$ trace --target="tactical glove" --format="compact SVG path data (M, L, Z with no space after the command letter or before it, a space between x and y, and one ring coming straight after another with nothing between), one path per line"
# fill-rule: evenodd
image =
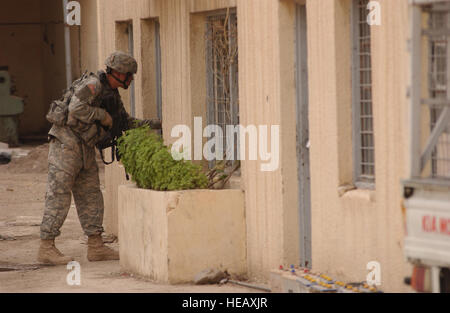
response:
M157 119L145 119L147 120L143 120L143 124L147 124L151 129L161 129L162 127L162 125L161 120Z

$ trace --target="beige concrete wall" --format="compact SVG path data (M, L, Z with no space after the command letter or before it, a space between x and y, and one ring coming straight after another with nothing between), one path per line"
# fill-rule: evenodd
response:
M373 30L373 37L374 53L373 57L374 79L374 104L375 126L378 131L375 138L377 148L375 157L378 161L377 178L377 225L384 225L385 229L381 229L384 240L380 254L381 264L384 268L385 288L389 290L409 290L402 282L404 277L412 275L411 265L404 261L403 252L404 226L401 211L401 204L403 191L399 182L407 178L410 158L408 149L409 119L409 100L406 95L410 79L410 55L408 51L408 40L410 36L408 1L403 0L394 2L383 0L381 4L383 12L391 12L391 14L385 13L382 19L382 26Z
M79 53L79 57L81 61L81 71L87 70L95 73L99 69L103 67L103 61L98 59L98 48L99 44L98 40L97 5L97 1L87 0L80 0L81 12L81 25L79 29L81 42L80 41Z
M408 81L408 56L407 52L408 22L407 1L380 1L382 8L382 26L372 26L373 112L374 118L376 174L376 190L352 190L339 197L338 186L351 182L351 136L351 104L350 55L349 27L350 1L317 0L307 2L309 47L310 121L312 192L312 259L313 269L326 272L344 281L364 281L367 275L366 264L370 261L377 261L381 263L382 284L381 288L386 291L407 291L402 279L412 273L403 258L403 229L401 211L402 192L399 180L406 177L407 155L407 106L406 89Z
M242 170L246 200L249 275L267 280L269 275L269 270L277 267L281 264L299 264L299 240L298 217L296 144L295 117L295 66L294 51L295 7L293 1L272 1L268 0L254 1L241 0L237 2L239 42L239 72L240 116L242 125L280 125L280 168L273 172L261 172L259 161L244 161Z

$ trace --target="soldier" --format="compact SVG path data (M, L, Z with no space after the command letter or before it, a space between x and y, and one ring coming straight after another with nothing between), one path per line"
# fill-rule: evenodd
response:
M102 193L100 187L95 151L95 144L105 138L106 134L105 128L111 128L114 122L110 114L104 109L100 107L102 101L116 101L120 114L128 123L130 128L134 126L136 121L140 124L147 123L152 128L161 128L160 120L138 120L130 117L124 108L118 91L119 87L127 89L133 80L133 76L137 71L137 64L134 58L123 52L118 51L111 54L105 62L106 72L100 71L96 74L86 74L72 84L64 99L68 105L66 110L62 109L50 110L47 117L53 124L49 132L48 183L45 201L45 209L40 231L41 241L38 254L38 261L47 264L66 264L74 259L65 256L55 247L54 238L60 235L60 230L69 211L71 200L71 192L74 198L79 219L84 232L88 237L88 246L87 257L89 261L114 260L119 260L118 252L104 245L101 235L104 230L102 226L104 209ZM64 112L63 121L56 121L60 112Z

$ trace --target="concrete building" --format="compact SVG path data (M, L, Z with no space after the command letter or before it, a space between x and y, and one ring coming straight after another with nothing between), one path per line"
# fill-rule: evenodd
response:
M232 116L227 122L244 125L279 125L279 167L274 171L260 171L265 161L242 160L240 175L235 177L232 185L245 191L247 265L249 277L268 281L269 271L282 265L301 264L347 282L364 281L368 273L367 262L378 261L381 266L381 288L385 291L408 291L402 280L411 274L411 267L403 258L402 179L406 178L409 166L408 135L410 53L408 47L410 15L407 0L379 0L380 25L367 25L366 18L370 12L366 7L368 1L357 0L98 0L81 2L82 16L80 35L81 68L92 70L101 66L109 53L118 49L132 53L138 62L139 70L132 88L121 92L128 112L139 118L161 117L163 122L163 136L166 143L173 143L177 138L170 137L173 125L184 124L194 128L194 117L202 117L204 121L219 123L220 102L211 91L219 87L209 66L215 56L208 42L208 34L214 33L214 20L220 20L228 22L227 42L231 50L237 48L236 59L228 69L228 103ZM106 168L105 220L107 232L117 233L117 186L125 182L123 167L115 164ZM41 100L56 97L57 93L42 94L42 88L35 88ZM64 67L62 58L55 66L55 71Z
M411 268L404 260L402 246L404 233L401 207L402 193L400 181L407 173L408 100L406 94L409 78L407 41L409 36L408 1L379 1L381 8L381 25L368 26L359 32L359 27L369 13L363 1L337 0L296 1L290 0L230 1L98 1L99 31L99 56L101 60L114 49L126 47L125 22L133 25L133 51L141 69L136 79L134 101L136 116L148 118L157 116L156 79L161 79L163 134L166 142L174 142L169 133L175 124L185 124L192 127L194 116L206 117L208 101L205 38L208 17L227 8L234 8L237 18L239 123L243 125L280 125L280 166L275 172L260 171L261 161L243 161L240 185L245 192L248 276L267 280L269 271L281 265L303 264L346 281L362 281L366 279L368 262L377 261L381 264L382 288L387 291L406 291L403 278L411 274ZM123 180L123 168L115 171L108 168L109 186L107 196L108 209L116 203L115 180ZM161 59L157 61L154 42L160 41ZM157 76L155 62L160 62L161 76ZM360 123L358 113L369 117ZM369 136L362 138L361 131L369 131ZM359 76L363 86L356 86ZM366 101L363 110L357 108ZM361 55L370 56L360 60ZM369 86L362 92L357 90Z

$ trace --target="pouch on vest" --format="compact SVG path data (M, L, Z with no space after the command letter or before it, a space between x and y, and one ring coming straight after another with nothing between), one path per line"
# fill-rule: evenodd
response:
M46 116L47 120L51 123L59 126L63 126L67 123L68 109L67 99L66 101L60 100L56 100L51 103L50 108Z
M46 116L46 117L49 122L58 126L62 126L66 125L67 121L69 104L72 96L74 92L76 86L89 76L86 70L80 78L73 82L69 89L67 90L62 98L58 100L54 100L50 105L50 108Z

